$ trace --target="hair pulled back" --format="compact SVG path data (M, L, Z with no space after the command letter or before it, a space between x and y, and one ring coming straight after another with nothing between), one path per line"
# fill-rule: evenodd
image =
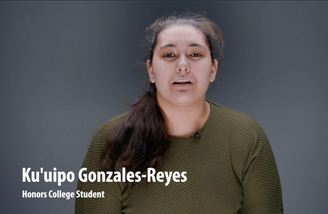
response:
M169 146L169 137L167 133L167 126L165 116L157 102L156 87L154 83L149 82L148 88L149 90L134 103L122 122L117 128L114 134L109 141L102 157L100 165L102 170L112 170L121 171L124 166L127 172L130 171L135 172L140 170L143 174L150 167L158 168L164 154L167 150ZM166 17L159 18L146 29L145 43L146 59L152 61L154 50L157 43L157 39L158 35L162 30L171 25L191 25L203 32L210 50L212 61L217 60L220 68L223 52L223 48L224 44L220 28L211 20L202 15L193 13L185 13L180 15L173 15ZM128 186L130 190L136 184L128 182Z

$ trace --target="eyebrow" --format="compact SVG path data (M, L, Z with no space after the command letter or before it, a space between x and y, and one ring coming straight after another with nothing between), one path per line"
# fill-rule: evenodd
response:
M187 46L192 47L201 47L206 48L204 46L196 43L193 43ZM161 49L171 47L175 47L177 46L172 44L169 44L165 45L159 48Z

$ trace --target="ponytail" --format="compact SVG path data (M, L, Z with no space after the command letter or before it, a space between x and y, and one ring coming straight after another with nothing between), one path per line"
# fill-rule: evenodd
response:
M140 97L138 101L131 105L131 109L117 129L107 146L107 147L101 160L101 170L108 170L108 163L111 163L111 170L121 171L124 166L127 172L131 171L133 172L140 171L144 173L148 167L152 167L156 168L160 163L163 155L168 148L169 144L167 132L167 128L164 114L157 103L156 88L154 83L149 83L149 90L144 95ZM135 183L128 183L129 190L135 186Z

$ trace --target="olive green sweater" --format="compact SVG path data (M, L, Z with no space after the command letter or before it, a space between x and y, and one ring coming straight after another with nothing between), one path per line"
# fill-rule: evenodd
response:
M84 191L105 191L105 198L76 199L75 212L79 214L84 213L94 213L99 214L106 213L117 214L121 213L130 214L170 214L174 213L185 214L202 214L233 214L237 213L258 214L270 214L283 213L281 186L277 169L271 147L265 134L257 122L246 114L227 108L209 101L211 110L209 118L202 129L200 137L182 138L170 138L170 149L165 153L161 166L156 171L171 171L186 172L187 182L175 182L171 180L170 184L166 186L161 182L151 182L147 184L143 180L131 193L127 190L126 185L116 182L104 183L78 182L77 189ZM112 135L115 128L121 122L125 115L120 115L110 120L99 129L95 135L84 160L83 167L87 167L89 171L97 171L101 155L107 139Z

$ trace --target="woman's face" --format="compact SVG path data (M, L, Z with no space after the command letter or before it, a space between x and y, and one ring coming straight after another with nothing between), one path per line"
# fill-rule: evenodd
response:
M218 64L217 59L212 62L210 50L206 42L204 34L196 28L190 25L172 25L167 27L158 34L157 41L154 51L152 63L148 60L147 65L150 81L156 85L158 102L163 105L168 104L180 106L188 106L205 100L205 95L210 83L215 80Z

